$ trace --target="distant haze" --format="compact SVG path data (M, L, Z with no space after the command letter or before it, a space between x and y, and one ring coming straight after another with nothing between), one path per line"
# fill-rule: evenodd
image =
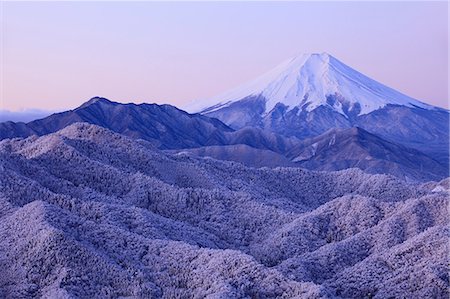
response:
M12 111L4 110L0 110L0 122L10 121L19 122L26 122L34 120L43 118L52 114L53 113L52 111L48 111L33 109L25 109L27 110Z
M2 2L1 33L1 86L0 110L16 111L33 108L52 111L73 108L97 94L119 102L156 102L183 106L192 100L212 97L256 77L285 60L300 53L328 52L345 63L372 78L421 101L447 108L448 58L448 2L353 2L346 2L166 2Z

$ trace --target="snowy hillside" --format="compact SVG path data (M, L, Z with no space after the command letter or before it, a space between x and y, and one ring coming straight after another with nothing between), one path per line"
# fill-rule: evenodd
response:
M200 101L187 108L191 112L211 112L228 106L232 103L251 96L263 96L266 100L265 113L270 112L279 102L291 109L298 107L303 108L307 111L311 111L316 108L323 105L329 106L339 113L346 115L347 110L354 110L358 116L366 114L390 104L429 109L434 109L430 105L420 102L397 91L371 79L346 65L327 53L320 54L306 54L287 60L270 71L256 79L224 94L206 101ZM331 100L329 96L335 96L336 100Z
M391 298L448 298L448 193L436 187L448 185L448 181L423 185L412 185L388 176L366 174L356 168L337 172L313 172L296 168L258 169L245 167L238 163L167 154L155 149L149 142L134 140L95 125L75 123L55 133L39 137L7 139L0 142L0 268L0 298Z

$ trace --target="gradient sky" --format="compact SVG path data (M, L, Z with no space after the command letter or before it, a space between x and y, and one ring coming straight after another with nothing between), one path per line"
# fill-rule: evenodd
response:
M76 107L93 96L103 96L118 102L146 102L167 103L182 106L194 99L212 97L257 76L290 57L301 53L327 52L370 77L422 101L447 108L448 56L448 2L425 2L164 2L2 2L1 35L1 92L0 109L15 110L34 108L46 110L58 110Z

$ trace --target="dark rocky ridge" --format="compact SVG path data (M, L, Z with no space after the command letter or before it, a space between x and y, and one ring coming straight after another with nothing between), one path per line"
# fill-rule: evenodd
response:
M263 109L266 99L259 97L259 101L255 101L253 96L235 102L228 106L212 112L204 111L205 115L219 119L233 128L237 129L247 126L256 127L285 136L296 137L300 139L318 136L333 128L343 128L360 127L389 141L419 150L437 160L443 165L447 165L449 161L449 112L443 109L427 110L419 107L414 108L395 105L389 105L365 115L354 115L350 113L345 116L326 106L320 106L311 111L305 111L307 104L301 105L289 110L287 106L278 103L269 113L265 114ZM258 114L254 113L246 118L239 117L239 122L235 121L234 115L240 115L249 111L262 111Z
M74 110L54 114L48 117L30 122L26 124L20 123L15 124L10 122L0 124L0 138L5 138L29 136L35 134L40 136L54 132L76 122L86 122L104 127L128 136L153 142L157 147L166 148L182 148L224 143L224 133L234 131L220 121L197 114L191 115L170 105L144 104L119 104L103 98L95 97Z
M303 119L294 121L294 117L303 117L296 109L286 112L284 105L277 105L274 112L266 117L274 117L271 121L261 120L262 124L269 124L273 127L279 128L280 134L273 133L270 128L262 129L257 126L248 126L235 130L216 119L198 114L189 114L170 105L144 104L121 104L97 97L70 111L54 114L48 117L25 124L8 122L0 124L0 134L1 138L24 137L34 134L39 135L48 134L80 121L98 125L127 136L148 141L156 148L168 150L186 151L199 156L208 156L218 159L237 161L253 167L299 166L319 170L338 170L356 166L371 173L384 173L394 175L398 177L422 181L439 180L448 176L448 165L443 162L441 147L433 134L425 134L430 130L413 127L422 136L421 143L410 141L407 147L385 138L373 137L365 146L365 155L352 155L362 149L358 142L348 143L337 142L332 148L320 147L314 159L297 163L288 160L296 159L295 151L306 151L312 139L302 141L296 137L287 137L281 134L291 135L290 130L297 132L309 132L308 125L317 134L329 126L346 128L347 124L339 117L343 116L325 107L318 107ZM255 98L247 102L238 102L232 105L251 105L260 103L261 99ZM411 148L426 143L426 149L427 155ZM406 140L410 133L400 132L396 138ZM326 132L318 136L318 140L327 140L328 136ZM382 129L379 134L389 135L392 129ZM291 129L292 121L300 126ZM429 124L432 133L438 129ZM376 118L379 123L388 120ZM354 138L359 139L362 135L355 134ZM246 120L243 115L237 120ZM317 119L324 123L318 126ZM444 133L445 127L436 136ZM353 132L351 128L346 132Z

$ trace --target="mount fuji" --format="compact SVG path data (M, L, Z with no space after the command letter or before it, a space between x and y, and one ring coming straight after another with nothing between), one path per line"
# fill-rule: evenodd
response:
M333 128L343 128L360 127L387 140L422 151L443 163L448 164L449 111L441 108L432 106L412 98L380 83L355 70L327 53L301 55L285 61L272 70L250 82L230 91L206 101L200 101L187 110L216 118L235 129L249 126L258 127L289 137L294 136L302 139L318 136Z
M326 106L345 116L366 114L390 104L411 107L418 107L426 109L435 109L433 107L409 97L395 90L375 81L351 68L327 53L320 54L308 54L297 56L282 63L272 70L252 81L224 94L217 96L210 101L208 107L200 108L205 103L199 102L199 110L209 113L228 107L238 101L250 96L257 97L262 97L266 98L264 112L269 113L278 104L282 104L288 107L288 111L298 107L302 110L311 111L320 106ZM335 95L336 99L329 99Z

